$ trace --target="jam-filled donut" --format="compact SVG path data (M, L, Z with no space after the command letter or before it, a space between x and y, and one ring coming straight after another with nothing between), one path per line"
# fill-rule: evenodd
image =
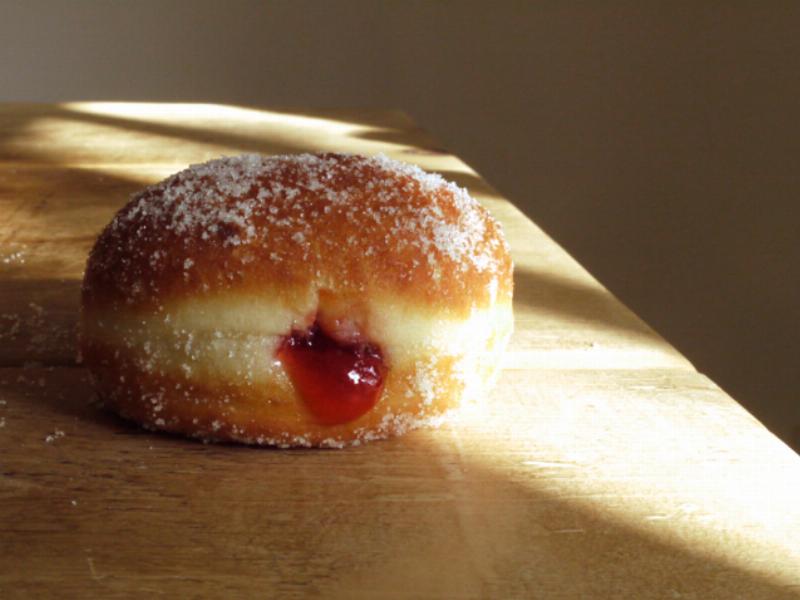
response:
M418 168L382 157L332 154L274 156L246 155L195 165L134 196L103 231L89 256L82 292L81 350L102 400L120 414L147 427L212 440L283 446L343 446L402 433L425 423L434 423L466 397L479 396L493 376L512 329L512 262L499 226L466 191Z

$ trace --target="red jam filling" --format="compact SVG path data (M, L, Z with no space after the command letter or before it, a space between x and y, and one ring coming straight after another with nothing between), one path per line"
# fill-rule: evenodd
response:
M382 390L387 370L379 348L375 345L363 343L342 343L327 335L316 322L306 331L294 331L286 338L278 349L277 356L283 362L294 385L310 411L322 425L335 425L349 422L363 415L375 405Z

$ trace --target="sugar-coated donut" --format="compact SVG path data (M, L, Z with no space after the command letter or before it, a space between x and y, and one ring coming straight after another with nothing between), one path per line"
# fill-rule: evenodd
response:
M102 400L121 415L147 427L205 439L282 446L343 446L399 434L423 424L434 424L466 397L479 397L492 379L512 330L512 262L498 222L463 189L419 168L382 157L335 154L271 156L250 155L224 158L193 166L135 195L99 236L88 260L82 291L81 351Z

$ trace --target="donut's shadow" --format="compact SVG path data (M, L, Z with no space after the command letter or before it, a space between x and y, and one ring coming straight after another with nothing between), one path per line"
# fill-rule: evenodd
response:
M34 464L27 456L4 452L5 487L26 494L26 504L44 506L58 498L71 498L83 510L65 518L74 547L91 547L94 562L111 580L97 582L102 589L132 584L144 576L156 588L168 593L185 592L190 582L202 582L215 592L246 581L268 593L324 594L330 597L372 598L376 590L385 590L389 597L529 597L545 590L558 590L562 597L622 597L655 598L681 594L691 597L793 597L792 590L659 531L607 508L605 497L564 492L570 481L542 470L539 476L518 470L520 443L495 436L496 423L415 431L401 438L340 450L272 450L236 445L204 444L169 435L148 433L91 405L91 389L82 368L18 370L45 381L42 395L31 395L27 422L11 417L0 446L35 437L42 450ZM58 472L63 488L55 490L33 484L41 472ZM119 553L119 531L125 531L124 544L137 552ZM10 402L19 401L19 384L13 383ZM65 432L51 443L43 440L46 433ZM8 398L8 386L0 387L0 397ZM18 518L25 526L25 511Z

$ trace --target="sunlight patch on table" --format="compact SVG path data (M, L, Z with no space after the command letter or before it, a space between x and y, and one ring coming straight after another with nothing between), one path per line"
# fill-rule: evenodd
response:
M800 585L800 542L794 534L800 524L797 500L800 495L800 458L755 422L753 418L702 376L688 372L597 372L532 371L505 373L488 403L465 406L449 435L438 438L440 444L458 446L464 464L473 464L574 508L579 514L602 515L620 532L653 540L697 557L755 574L783 585ZM572 525L591 533L592 521Z

